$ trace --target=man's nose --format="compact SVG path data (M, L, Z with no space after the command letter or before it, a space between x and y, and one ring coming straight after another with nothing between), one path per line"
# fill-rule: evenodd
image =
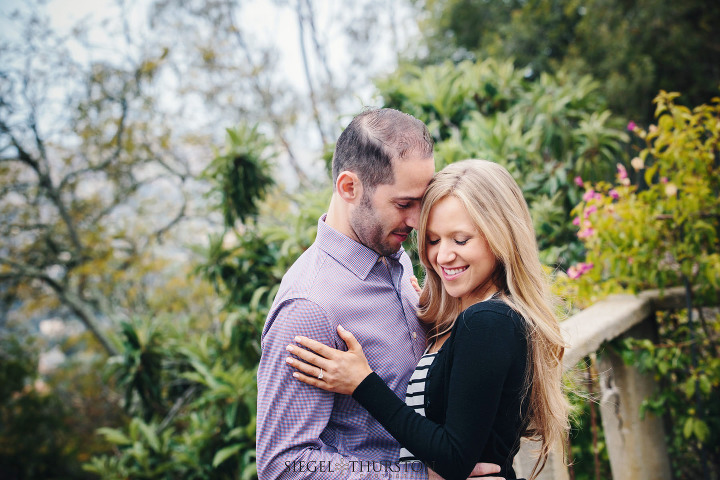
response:
M405 224L413 229L417 229L419 224L419 218L421 209L419 204L415 205L408 209L406 218L405 219Z

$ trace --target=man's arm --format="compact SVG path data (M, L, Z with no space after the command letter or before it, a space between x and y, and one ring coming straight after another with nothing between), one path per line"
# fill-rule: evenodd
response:
M292 378L292 369L284 362L288 354L285 347L293 342L295 335L303 335L328 345L332 345L329 322L323 310L313 302L302 299L294 299L283 305L273 318L267 320L272 323L266 328L262 342L262 355L258 371L258 418L257 458L259 480L267 480L280 478L335 479L392 478L393 468L381 469L369 467L367 459L343 456L333 447L325 444L320 438L331 416L335 395L304 384ZM402 478L427 479L427 470L423 468Z

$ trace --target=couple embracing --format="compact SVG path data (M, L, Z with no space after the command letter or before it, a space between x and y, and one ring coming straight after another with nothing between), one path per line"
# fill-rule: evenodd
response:
M561 362L564 346L540 262L528 207L517 184L503 167L489 161L471 160L455 163L434 174L433 142L425 125L412 116L390 109L374 109L356 116L339 137L333 159L333 194L327 213L319 219L316 241L285 274L262 333L262 356L258 370L257 459L259 480L282 478L424 479L439 478L462 480L476 474L515 479L512 463L523 436L541 440L542 451L532 475L539 473L551 447L567 432L567 405L561 389ZM421 289L414 280L412 264L401 245L415 228L418 232L418 251L426 275Z

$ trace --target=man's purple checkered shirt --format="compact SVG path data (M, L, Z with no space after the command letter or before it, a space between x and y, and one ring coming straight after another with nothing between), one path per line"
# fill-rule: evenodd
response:
M351 397L323 391L295 380L284 359L288 356L285 348L296 335L303 335L338 349L347 349L335 330L339 323L352 332L360 343L371 367L400 398L404 399L408 381L425 347L425 331L416 318L417 295L410 283L412 264L404 250L383 259L374 251L356 242L327 225L323 216L318 223L318 232L315 242L295 263L284 276L262 333L262 357L258 368L257 461L259 479L292 478L315 478L325 480L335 478L428 478L424 466L415 474L405 468L400 475L394 463L383 468L380 462L397 462L400 447L396 440Z

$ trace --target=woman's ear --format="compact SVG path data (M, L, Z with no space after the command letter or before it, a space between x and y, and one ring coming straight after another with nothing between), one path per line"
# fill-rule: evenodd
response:
M338 176L336 183L336 190L338 194L345 202L353 204L360 200L363 194L363 190L362 183L356 173L349 171L343 171Z

